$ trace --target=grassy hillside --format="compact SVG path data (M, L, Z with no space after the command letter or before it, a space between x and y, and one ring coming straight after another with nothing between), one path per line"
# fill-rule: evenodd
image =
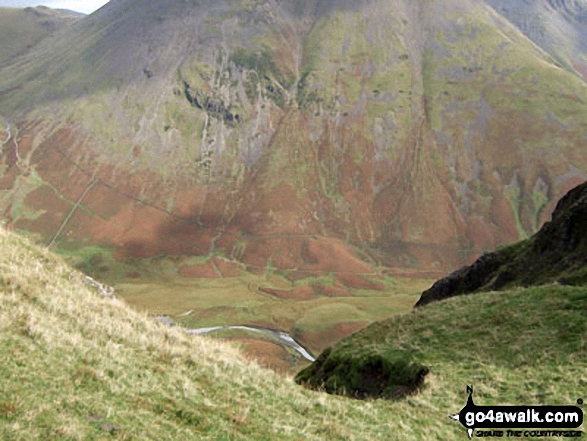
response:
M358 402L305 391L291 381L248 361L234 347L207 339L190 336L178 329L168 328L131 309L121 302L105 298L82 285L82 275L66 266L61 259L0 228L0 358L0 438L5 440L52 439L243 439L266 440L289 439L420 439L419 432L425 429L441 440L457 431L444 420L446 409L438 403L423 405L428 395L391 407L386 402Z
M556 289L556 297L548 287L532 291L532 303L524 293L485 294L446 301L370 328L352 340L375 350L389 343L418 355L431 368L422 394L400 401L359 401L303 390L288 379L250 363L232 346L187 335L177 329L167 328L122 304L83 287L81 274L68 268L61 259L0 228L0 389L0 438L8 440L49 439L249 439L253 440L310 439L379 440L460 439L465 433L446 416L463 407L465 383L474 383L479 403L573 403L587 387L584 334L586 289ZM513 357L505 345L522 349ZM531 335L523 330L536 329Z
M27 52L38 43L45 38L67 25L75 21L79 18L67 13L54 10L45 7L29 8L21 9L0 7L0 40L2 43L0 46L0 66Z
M455 395L468 384L473 384L479 393L478 403L485 405L564 404L574 405L579 398L583 398L587 389L587 343L585 339L587 328L587 287L566 287L551 285L512 291L484 293L473 296L460 296L417 309L413 313L395 317L371 326L340 342L320 357L316 363L299 374L296 381L313 386L324 383L334 391L349 386L353 370L358 373L368 360L380 359L392 366L398 366L406 361L425 366L430 370L425 382L422 398L426 396L426 406L434 407L437 400L444 400L447 407L459 411L464 401ZM347 366L347 371L341 374L331 367ZM394 387L393 380L384 386Z

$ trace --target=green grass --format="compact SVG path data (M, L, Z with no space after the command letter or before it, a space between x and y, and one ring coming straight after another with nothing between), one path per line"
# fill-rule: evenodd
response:
M105 265L117 265L112 256L112 250L96 246L87 246L79 248L69 249L62 246L55 250L56 254L60 255L71 262L77 268L81 270L85 273L95 275L103 269Z
M316 277L308 277L294 282L294 286L305 286L315 284L321 284L327 286L333 286L335 282L335 276L332 272L327 275Z
M276 275L268 277L244 273L240 277L217 279L183 279L176 277L152 277L135 281L125 280L115 284L117 294L132 306L153 315L177 316L189 311L193 312L177 320L185 327L192 328L233 325L250 325L278 329L297 334L333 331L339 323L354 322L372 323L398 313L409 311L417 300L422 290L430 285L430 281L415 279L394 278L395 286L385 291L353 290L353 296L333 298L322 296L310 300L282 299L259 291L259 287L271 287L290 291L292 283ZM332 335L327 338L319 335L310 340L307 334L300 342L314 351L320 351L335 341L336 336ZM331 276L326 276L314 279L325 285ZM309 278L294 283L303 285L313 279Z
M319 440L434 440L463 439L465 435L460 425L447 418L465 404L465 384L474 384L477 404L573 404L587 390L586 323L587 290L583 288L542 287L524 291L465 296L431 305L373 326L336 346L334 350L352 356L370 353L404 353L431 369L421 393L400 401L358 401L305 390L286 378L246 360L233 346L202 337L190 336L175 328L167 328L120 302L104 298L82 285L82 274L69 268L62 259L4 230L0 230L0 391L0 438L7 440L58 439L79 440L104 439Z
M322 331L333 328L339 323L368 322L372 320L369 316L354 306L347 303L337 302L330 302L327 304L318 306L307 311L300 319L296 321L295 328L296 333Z
M298 380L316 385L332 383L334 376L338 388L347 386L356 380L351 377L346 379L338 373L323 374L333 358L339 364L345 363L357 370L370 359L378 357L392 365L409 361L429 369L430 374L423 388L435 396L440 390L460 390L468 383L476 386L477 402L485 405L496 404L574 404L587 391L587 319L587 288L550 285L515 291L485 293L456 297L421 308L411 313L397 316L375 324L340 342L332 348L319 366L308 368L299 375ZM455 412L460 409L456 399Z

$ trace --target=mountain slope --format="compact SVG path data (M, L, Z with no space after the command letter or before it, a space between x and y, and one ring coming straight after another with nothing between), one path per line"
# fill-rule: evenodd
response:
M562 65L570 71L575 71L587 81L587 2L583 0L544 0L517 2L512 2L501 0L487 0L489 4L506 17L522 31L529 38L551 55Z
M18 57L26 53L42 40L74 22L78 18L63 12L39 6L40 7L19 9L15 8L0 8L0 40L2 44L0 47L0 67L4 66Z
M530 239L484 255L470 266L464 267L437 282L428 290L423 293L416 306L422 306L431 302L462 294L524 286L540 285L548 283L557 283L573 285L587 284L587 243L585 235L587 228L587 182L569 191L558 203L552 215L552 220L548 222Z
M467 0L440 2L367 0L350 4L339 0L302 2L153 0L146 2L119 0L106 6L0 72L0 104L13 132L3 149L0 185L0 210L14 228L28 231L61 250L107 255L116 261L150 257L220 254L257 272L270 266L287 272L370 274L375 263L439 275L472 260L486 249L530 235L539 228L559 197L587 177L585 108L587 104L587 84L554 64L552 58L485 3Z

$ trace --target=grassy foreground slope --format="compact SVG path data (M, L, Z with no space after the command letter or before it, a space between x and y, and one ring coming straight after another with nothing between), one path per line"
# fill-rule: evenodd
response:
M229 440L324 439L367 440L454 439L462 433L445 416L462 405L460 393L467 376L456 382L433 378L428 389L420 396L396 403L383 401L363 402L307 391L295 385L291 379L282 377L247 360L235 348L224 343L185 334L180 329L168 328L133 310L120 301L105 298L82 285L83 275L69 268L58 256L0 228L0 393L0 440L57 439L200 439Z
M354 368L358 371L365 361L379 357L392 365L407 359L430 368L422 395L431 406L444 398L447 407L459 412L465 400L454 395L468 383L475 386L478 405L574 404L587 393L587 287L567 287L550 285L510 291L482 293L472 296L458 296L417 309L410 313L372 325L342 341L326 352L311 366L298 374L297 381L307 383L311 386L323 382L333 387L338 379L338 388L348 387L349 370ZM345 373L336 377L333 369L343 364L349 367Z
M360 342L364 349L383 351L391 346L418 354L431 370L422 393L401 401L358 401L299 389L293 382L246 360L230 345L184 334L181 330L165 327L124 305L83 287L81 274L67 267L61 259L0 228L0 418L0 438L4 440L28 439L235 439L272 440L281 439L376 440L462 439L464 432L446 416L464 406L464 385L474 383L479 403L572 403L587 390L585 324L587 290L580 288L537 288L529 292L489 294L450 299L371 327L341 345L344 350L350 341Z

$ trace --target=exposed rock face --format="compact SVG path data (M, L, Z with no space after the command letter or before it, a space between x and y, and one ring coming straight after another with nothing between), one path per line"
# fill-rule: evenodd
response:
M530 239L497 251L484 255L471 265L460 269L445 278L438 281L428 290L423 293L416 306L422 306L434 301L441 300L458 295L491 290L496 290L506 287L536 285L555 282L566 284L587 284L587 182L571 190L558 203L552 215L552 220L548 222Z
M252 269L270 267L299 271L370 273L373 263L440 275L471 261L487 249L531 235L544 223L559 197L586 178L587 86L578 76L561 68L486 3L471 0L253 1L117 0L39 44L38 48L0 71L0 106L13 131L0 156L0 213L14 228L34 233L41 240L67 250L97 247L119 259L219 253Z

